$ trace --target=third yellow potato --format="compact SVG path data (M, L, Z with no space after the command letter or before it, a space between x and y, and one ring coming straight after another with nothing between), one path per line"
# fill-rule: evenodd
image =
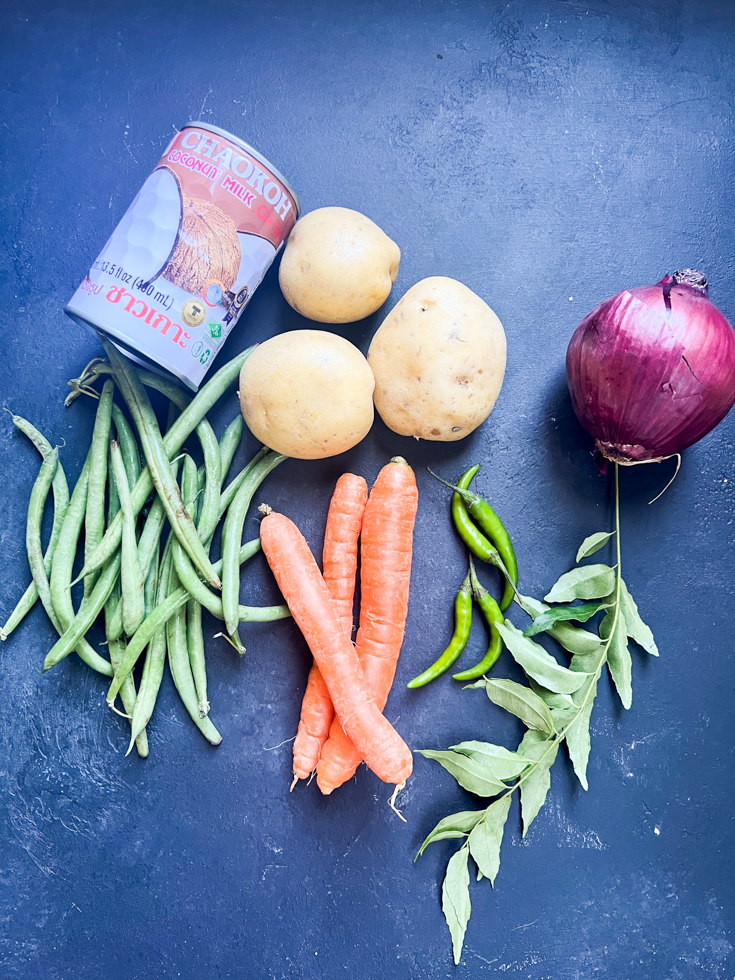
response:
M454 441L464 438L486 419L495 404L502 385L506 363L506 338L502 324L491 308L467 286L451 278L437 276L422 280L409 289L387 316L373 338L368 353L368 361L375 377L374 401L378 413L389 428L400 434L434 441Z

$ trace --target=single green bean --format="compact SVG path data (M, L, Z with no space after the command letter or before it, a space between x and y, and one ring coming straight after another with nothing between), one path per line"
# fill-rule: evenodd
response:
M242 414L239 412L225 430L219 444L221 460L221 479L223 482L228 473L241 439L244 425Z
M454 491L464 504L467 512L477 523L490 540L470 533L469 523L462 520L461 512L453 510L457 529L474 555L498 567L506 577L506 587L500 604L502 611L509 606L515 593L518 580L517 562L512 544L507 531L493 509L482 497L460 486L449 483L429 470L432 476ZM462 476L466 479L470 469ZM456 523L458 513L461 521ZM494 549L490 543L496 545Z
M121 509L120 500L116 481L114 477L113 464L112 440L109 445L108 464L107 470L108 476L108 502L107 523L110 523Z
M131 673L126 679L121 688L120 695L125 710L132 724L132 714L136 700L136 693L134 681ZM124 657L125 649L125 640L108 638L108 648L113 668L117 667ZM105 618L106 624L121 599L121 590L119 579L105 604ZM149 754L147 737L144 731L139 733L135 741L138 753L141 758L146 758Z
M455 599L455 627L453 636L447 648L433 664L407 684L408 689L415 689L423 686L441 675L453 664L463 651L468 641L470 633L472 620L472 598L471 575L469 570L462 583Z
M200 438L204 457L205 478L204 491L201 503L197 525L197 531L203 543L210 541L219 519L219 508L222 477L221 472L221 461L219 445L212 429L209 425L205 438ZM195 501L197 490L196 469L195 468L193 489ZM205 543L205 551L208 556L209 552Z
M41 601L55 628L61 633L61 626L52 604L48 579L45 568L41 542L41 525L44 507L58 463L58 450L53 448L44 458L29 501L26 534L26 543L29 565Z
M160 540L166 520L166 511L160 498L156 496L149 510L138 545L142 574L147 575L156 546ZM181 460L172 461L174 477L178 478L178 472Z
M112 418L115 426L117 439L123 459L129 487L133 487L141 473L140 451L132 428L124 414L117 404L113 400L112 411Z
M108 455L108 447L110 435L114 384L111 380L106 380L99 399L92 437L87 505L85 521L85 563L101 541L103 536L105 525L105 494L107 479ZM98 576L96 572L84 579L84 596L89 597Z
M150 473L159 496L163 501L171 527L199 569L213 588L221 588L219 577L215 574L197 532L196 527L183 502L178 484L173 475L158 424L148 396L131 363L119 353L115 347L102 338L102 342L115 373L115 380L135 421Z
M481 584L477 578L471 556L470 558L471 579L474 597L490 629L491 639L487 652L481 661L474 667L454 675L453 679L461 681L468 681L477 679L489 671L498 659L503 648L503 641L498 629L498 625L502 625L504 621L503 613L494 599Z
M131 722L137 695L132 675L128 675L121 688L120 694L124 709ZM113 668L119 664L124 657L126 647L123 638L107 642ZM149 754L149 747L146 733L144 728L133 740L140 758L147 758Z
M65 620L74 618L71 594L71 576L79 538L86 512L86 504L91 450L90 450L72 494L61 529L50 572L50 589L52 602L55 611L62 625L66 628Z
M145 661L131 723L131 739L126 755L132 750L135 737L147 726L152 715L162 680L166 658L166 630L162 626L153 635L148 643ZM154 609L163 604L167 600L171 563L171 546L173 539L171 535L163 552L161 560Z
M186 630L186 611L184 606L177 608L166 624L169 668L175 685L183 703L195 724L210 743L217 746L223 739L208 716L201 717L189 659ZM175 573L172 568L170 589L175 589L177 583Z
M54 501L54 511L52 531L43 560L47 578L51 573L53 560L69 501L68 486L62 465L58 464L52 483L52 489ZM5 641L33 607L38 597L38 591L33 578L27 589L0 630L0 639ZM43 457L52 450L50 443L31 423L21 417L10 413L14 424L32 441Z
M79 611L70 625L47 655L45 659L43 668L44 672L57 664L69 654L76 646L81 638L85 636L102 609L120 573L121 556L118 551L103 570L86 604Z
M208 699L207 686L206 664L202 620L202 605L191 597L186 604L186 632L189 661L193 680L197 696L199 714L200 718L206 717L210 710L210 703Z
M166 519L166 514L161 499L156 495L146 519L138 545L138 553L141 573L147 577L152 561L155 550L159 543ZM108 628L108 637L119 638L123 633L122 606L118 606ZM178 460L175 465L174 473L178 473Z
M68 629L75 617L71 594L71 575L81 529L85 518L91 448L73 492L64 520L53 559L50 580L50 590L52 603L62 628L62 633ZM75 649L82 660L89 666L105 676L112 676L113 670L110 663L98 654L83 636L78 642Z
M252 471L271 451L268 447L263 446L258 452L222 492L220 501L219 514L220 519L230 505L235 496L244 482Z
M124 464L118 443L114 440L111 445L113 472L123 518L123 532L121 544L121 572L123 628L126 635L133 636L145 617L144 592L144 580L139 563L136 536L136 527Z
M205 717L209 712L210 707L207 694L207 680L201 606L196 599L192 598L186 604L186 632L191 672L197 695L200 717ZM197 468L191 457L186 456L183 463L182 490L183 498L192 515L196 515L197 483ZM216 496L213 501L204 500L202 506L214 507L214 520L216 524L219 499L219 469L220 461L218 444L215 440L216 455L213 477L216 481ZM177 540L173 545L174 552L183 551ZM197 526L201 528L201 517Z
M255 348L255 344L221 367L200 390L190 403L168 429L163 439L163 446L169 459L174 458L190 434L238 376L242 365ZM122 522L119 515L109 528L94 555L90 556L82 573L84 576L101 567L107 562L119 547L122 530ZM135 513L139 513L153 488L153 480L147 466L142 472L131 494Z
M144 599L145 617L147 617L155 606L158 581L160 550L160 540L157 540L144 587Z
M52 483L52 490L54 501L54 514L52 530L49 544L52 556L57 543L70 497L67 481L63 467L59 461ZM51 451L53 447L41 432L27 420L11 413L11 418L16 426L33 444L43 458Z
M240 546L245 518L254 493L264 478L287 457L271 451L257 467L250 472L240 487L228 510L222 534L222 600L225 624L228 634L233 635L237 630L239 619L238 611L240 584L240 567L237 558Z
M133 669L139 657L153 636L176 610L186 603L190 597L188 590L182 587L167 596L164 602L159 602L150 617L146 619L133 637L128 642L125 659L116 673L107 695L108 702L113 701L120 689L120 685L125 676ZM239 606L240 621L259 622L271 622L291 616L287 604L265 607ZM240 552L243 562L260 548L260 540L244 544ZM221 571L222 559L213 565L217 572Z

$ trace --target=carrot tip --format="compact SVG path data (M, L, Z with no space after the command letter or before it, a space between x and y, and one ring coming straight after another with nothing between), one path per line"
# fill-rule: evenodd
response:
M292 792L299 780L299 776L295 775L291 784L290 783L289 792Z
M263 502L258 508L258 512L266 516L267 516L273 512L271 507Z

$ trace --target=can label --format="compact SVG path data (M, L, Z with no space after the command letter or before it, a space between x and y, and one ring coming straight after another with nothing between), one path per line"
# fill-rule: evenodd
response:
M283 179L256 151L218 129L197 123L188 125L178 133L142 187L65 309L72 318L102 331L145 360L163 368L196 389L291 230L298 216L298 200Z

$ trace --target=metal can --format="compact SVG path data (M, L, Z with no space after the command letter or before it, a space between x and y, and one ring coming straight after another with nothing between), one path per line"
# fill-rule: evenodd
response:
M103 333L141 363L168 371L195 391L294 226L300 212L298 197L278 170L248 144L209 123L192 122L176 134L64 310L72 319Z

